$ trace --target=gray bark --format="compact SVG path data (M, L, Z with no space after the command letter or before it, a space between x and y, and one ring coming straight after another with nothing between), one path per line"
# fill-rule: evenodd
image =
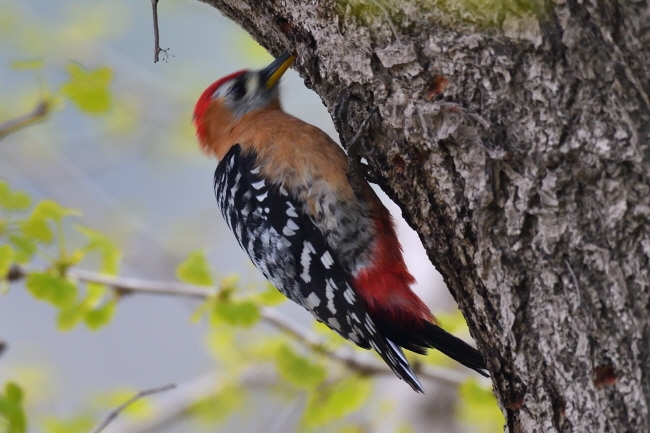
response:
M509 432L650 432L649 264L650 172L650 7L647 0L519 0L490 0L474 3L470 0L338 0L205 0L244 27L258 41L276 55L286 50L297 52L296 68L332 111L347 90L361 99L351 105L348 128L341 132L347 139L372 107L380 108L364 144L366 157L382 188L401 206L466 317L474 337L487 359Z

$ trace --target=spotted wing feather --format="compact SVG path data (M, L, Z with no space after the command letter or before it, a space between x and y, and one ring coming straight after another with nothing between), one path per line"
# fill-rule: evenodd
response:
M338 261L337 255L328 246L323 235L298 203L282 186L273 184L261 176L255 154L242 154L241 147L237 145L232 147L216 168L214 183L216 197L223 216L242 248L246 251L257 268L286 296L312 313L314 317L345 338L364 348L373 348L399 377L405 380L418 392L423 392L422 386L410 367L401 349L379 333L362 300L353 290L349 277Z

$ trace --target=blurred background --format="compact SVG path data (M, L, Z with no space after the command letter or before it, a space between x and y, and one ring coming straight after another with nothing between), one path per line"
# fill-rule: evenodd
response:
M238 69L263 67L273 59L247 34L213 8L195 0L163 0L158 4L162 48L169 48L167 61L153 62L153 26L150 0L0 0L0 123L29 113L43 97L51 97L55 107L45 120L13 133L0 141L0 179L31 196L34 203L47 198L79 211L65 231L78 224L100 231L123 251L120 275L162 281L176 281L176 267L193 251L202 250L218 280L234 274L241 276L241 286L264 286L263 279L240 249L220 215L213 195L212 178L217 163L199 152L191 122L194 101L211 82ZM56 329L57 310L36 300L18 283L10 285L0 297L0 338L8 347L0 357L0 384L12 379L25 389L30 432L60 433L82 430L79 413L105 414L134 392L172 383L194 387L217 368L209 343L211 331L205 321L190 321L200 301L160 296L130 296L121 300L111 324L96 331L80 325L65 333ZM391 408L376 422L366 421L374 416L369 408L321 431L342 431L349 425L364 425L364 431L472 432L494 430L459 419L455 388L425 381L427 396L416 395L408 386L391 376L377 381L372 387L375 408ZM151 431L230 431L234 432L301 431L299 420L304 402L297 396L269 404L266 398L252 396L251 407L217 423L198 423L187 419L170 423ZM440 277L429 262L417 236L402 220L398 207L381 195L396 219L408 266L419 282L415 291L438 313L456 309ZM289 70L281 85L285 110L337 137L328 113L317 95L306 88L297 73ZM59 95L75 71L102 71L109 78L106 89L106 107L85 109ZM286 302L277 308L309 327L313 319L300 308ZM130 431L128 420L105 431ZM173 404L175 389L159 398ZM147 418L145 408L132 416ZM246 339L248 330L237 334Z

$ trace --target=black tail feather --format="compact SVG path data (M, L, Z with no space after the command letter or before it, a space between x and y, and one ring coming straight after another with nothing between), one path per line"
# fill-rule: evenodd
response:
M474 370L485 377L489 377L487 370L487 366L481 353L464 341L456 337L434 324L427 322L424 331L420 337L423 343L420 346L432 348L436 349L463 365Z
M400 346L408 350L425 355L429 347L438 350L452 359L473 370L485 377L489 377L485 361L481 353L464 341L459 338L454 336L436 325L427 321L421 321L422 328L415 333L411 327L408 331L402 332L396 331L394 327L382 322L377 323L382 334Z

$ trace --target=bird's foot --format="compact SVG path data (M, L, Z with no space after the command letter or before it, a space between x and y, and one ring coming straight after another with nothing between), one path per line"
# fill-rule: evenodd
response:
M347 144L347 149L351 176L361 176L372 183L377 183L377 180L373 174L369 166L361 161L362 157L362 138L368 129L368 125L371 119L379 110L375 106L361 123L357 131Z
M347 93L342 99L335 109L333 118L336 127L339 132L342 145L347 149L348 158L350 170L349 175L351 181L360 177L364 178L372 183L377 183L377 180L367 164L360 162L363 156L362 139L368 128L371 118L379 111L375 106L361 123L358 129L349 141L346 142L343 137L344 132L343 127L347 122L349 101L352 99L359 101L362 99Z

